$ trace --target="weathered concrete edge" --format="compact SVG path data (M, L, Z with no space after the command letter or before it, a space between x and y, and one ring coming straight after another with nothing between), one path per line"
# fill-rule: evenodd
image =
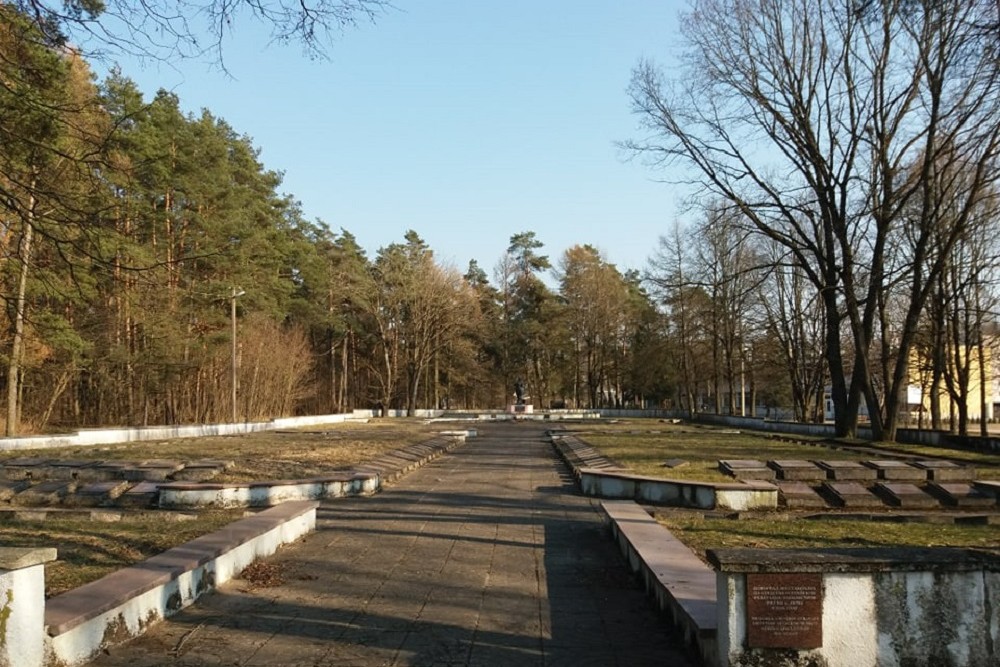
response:
M131 567L119 570L99 580L52 598L46 602L45 621L49 638L48 653L54 663L71 667L85 663L106 647L142 634L150 623L169 616L192 603L202 594L231 579L255 559L273 554L279 547L295 540L315 529L317 502L289 502L233 523L217 532L201 537Z
M637 475L625 472L588 467L580 449L591 449L574 437L562 437L553 433L551 440L557 452L571 468L584 495L608 499L626 499L655 504L711 510L722 509L741 511L756 509L776 509L778 505L778 486L765 482L750 482L718 484L709 482L667 479Z
M668 614L674 624L682 633L686 642L696 650L708 666L718 664L717 634L718 624L716 573L634 501L603 501L600 506L606 523L633 571L639 574L644 583L646 591L655 599L657 606Z
M213 507L266 507L289 501L312 500L373 494L404 475L450 451L464 442L467 436L474 435L476 431L465 431L463 435L453 432L388 452L373 460L341 474L298 480L277 480L241 483L185 482L159 484L159 507L165 509L179 509Z

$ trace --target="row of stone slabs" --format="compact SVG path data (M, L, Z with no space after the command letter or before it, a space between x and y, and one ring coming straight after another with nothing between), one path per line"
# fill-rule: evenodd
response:
M772 481L778 486L781 499L785 507L812 508L835 506L853 509L873 509L887 506L911 509L936 509L942 506L964 508L996 508L998 502L996 497L979 489L972 483L976 476L975 468L948 461L932 460L903 461L897 460L847 461L778 460L765 462L754 460L723 460L718 463L721 471L738 479Z
M159 459L140 462L30 458L19 458L6 461L0 467L0 501L22 506L39 506L59 504L82 506L101 506L113 501L117 505L127 507L147 507L156 498L159 481L208 481L235 464L231 461L204 459L187 462Z

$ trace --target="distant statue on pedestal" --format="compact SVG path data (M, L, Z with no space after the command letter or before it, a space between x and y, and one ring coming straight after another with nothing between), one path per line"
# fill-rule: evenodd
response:
M519 378L515 383L514 387L516 399L516 405L524 405L524 389L525 389L523 381Z

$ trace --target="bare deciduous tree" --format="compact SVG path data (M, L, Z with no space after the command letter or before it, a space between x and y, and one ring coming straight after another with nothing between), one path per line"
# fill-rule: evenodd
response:
M936 1L857 3L834 0L697 0L684 22L688 68L684 78L668 83L654 64L644 62L635 69L631 90L633 105L650 134L627 145L656 165L680 163L690 169L682 179L697 185L695 194L719 195L736 207L755 231L784 246L824 302L826 356L839 435L854 435L861 398L866 401L875 437L893 439L912 336L945 254L970 221L972 207L984 196L996 174L996 156L1000 141L1000 86L996 42L980 29L999 9L987 0L953 3ZM892 287L906 296L896 336L882 336L884 294ZM958 207L943 245L934 253L929 244L945 202ZM907 244L909 262L891 264L888 248ZM962 188L953 187L956 170L947 165L960 165L967 174ZM841 333L846 325L851 348L844 349ZM916 201L919 217L902 215ZM877 361L887 370L880 374L871 365Z

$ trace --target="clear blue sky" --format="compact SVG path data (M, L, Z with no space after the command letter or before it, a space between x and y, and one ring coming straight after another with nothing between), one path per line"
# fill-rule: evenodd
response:
M567 247L589 242L621 268L644 268L660 234L666 233L677 213L672 187L654 180L663 176L624 159L614 142L637 136L636 119L630 112L626 91L632 68L641 56L669 64L676 48L679 2L647 0L513 0L505 2L472 0L396 0L396 6L372 24L346 30L329 48L329 61L309 61L299 45L268 45L267 31L246 19L237 25L223 52L231 78L204 62L186 61L167 67L121 62L125 74L137 81L149 98L160 87L175 91L187 112L207 108L254 141L267 168L285 172L284 190L301 200L306 216L352 232L371 254L414 228L443 260L463 270L474 257L490 275L513 233L534 230L554 263Z

